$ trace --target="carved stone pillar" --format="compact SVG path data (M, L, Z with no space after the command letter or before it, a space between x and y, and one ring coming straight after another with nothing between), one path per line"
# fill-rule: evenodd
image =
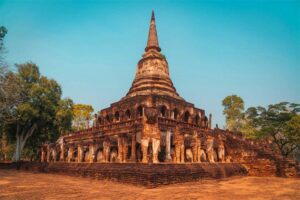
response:
M180 134L180 131L178 127L176 127L175 130L174 135L175 139L174 144L175 142L175 151L176 163L179 163L184 162L184 138L182 134Z
M153 157L152 159L153 163L159 163L158 158L158 151L160 147L160 140L158 139L152 138L152 145L153 153Z
M119 136L118 139L118 161L121 162L123 161L123 144L124 140L123 142L123 137Z
M122 155L123 159L123 162L126 162L127 161L128 147L128 142L127 137L124 137L123 140L123 157Z
M197 157L198 159L197 153L197 149L198 149L196 144L195 143L192 147L193 158L193 162L198 162L198 160Z
M102 158L103 162L106 162L107 158L106 152L107 152L106 148L107 150L107 146L106 141L103 141L103 160Z
M166 161L169 162L172 160L171 155L171 132L169 131L167 131L166 136Z
M134 162L136 162L136 135L134 132L132 135L131 151L131 160Z
M180 163L180 145L181 144L177 143L175 145L175 153L176 163Z
M198 146L197 149L197 162L202 162L201 159L201 146Z
M77 148L77 162L82 162L83 154L83 148L81 144L79 144Z
M183 141L180 145L180 162L183 163L185 162L185 146Z
M95 144L91 144L89 147L89 162L92 163L96 160L95 159L96 155L95 154L96 150L95 147L96 149Z
M71 162L74 154L74 148L73 147L69 147L68 152L68 156L67 161L70 162Z
M147 137L146 139L142 139L141 142L142 152L143 156L142 159L142 163L148 163L148 150L149 140Z
M201 156L200 152L201 148L201 140L199 135L197 135L196 143L197 145L197 162L201 162Z
M45 162L46 160L46 155L44 154L46 154L44 146L42 146L41 149L41 162Z
M50 162L50 154L51 154L50 150L50 146L48 144L47 146L47 162Z
M104 162L109 162L110 158L110 142L108 141L104 141L103 144L103 150L104 158Z
M56 148L55 146L52 150L52 156L53 162L56 162L57 152L56 153Z
M199 136L197 135L196 141L197 151L197 162L201 162L201 147L202 149L201 144L201 140Z
M209 114L208 128L211 129L212 125L212 114Z
M192 162L198 162L198 153L197 155L198 151L198 143L197 139L198 141L197 133L195 132L193 133L192 144L192 153L193 155Z
M64 144L61 144L60 149L61 150L60 153L60 161L64 161L65 160L64 155Z

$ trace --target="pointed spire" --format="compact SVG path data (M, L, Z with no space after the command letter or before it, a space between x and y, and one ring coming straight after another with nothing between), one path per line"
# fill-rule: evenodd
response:
M152 15L150 25L149 33L148 38L147 45L145 49L145 51L147 51L151 49L154 49L158 51L162 51L161 50L159 46L157 34L155 20L154 11L152 11Z

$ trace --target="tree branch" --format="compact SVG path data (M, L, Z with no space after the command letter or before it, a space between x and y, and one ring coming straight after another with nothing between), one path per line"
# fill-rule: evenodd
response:
M30 136L32 136L33 133L37 126L35 123L29 130L25 136L25 138L23 138L23 142L24 144L22 146L23 148L27 140Z

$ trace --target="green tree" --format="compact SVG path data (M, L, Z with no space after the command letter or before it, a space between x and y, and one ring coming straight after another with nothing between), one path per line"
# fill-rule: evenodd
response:
M75 104L73 108L73 113L74 117L73 124L73 128L76 130L80 130L87 129L92 118L92 113L94 110L92 106L91 105L81 104Z
M59 131L64 131L70 128L72 118L70 114L72 110L72 102L69 100L61 100L61 88L55 80L49 79L41 75L37 66L32 63L26 63L24 64L17 65L18 71L15 75L19 78L19 83L21 88L21 92L24 96L24 101L17 105L10 121L5 124L5 128L10 136L11 140L15 141L15 145L16 147L14 157L14 161L19 161L23 150L26 144L37 147L41 144L41 142L46 140L53 141L59 137ZM35 137L31 136L35 133Z
M1 159L5 160L9 158L8 154L10 154L12 148L8 142L8 134L6 130L5 129L5 124L10 123L15 120L17 106L23 101L22 93L20 92L21 90L18 77L13 73L12 72L5 69L4 73L0 75L0 141L1 145L0 150L0 159Z
M3 59L4 55L4 38L6 35L8 31L4 26L0 26L0 70L3 67L4 63L4 57Z
M0 40L2 40L4 38L8 31L7 30L4 26L0 26Z
M18 78L11 70L7 65L5 61L4 56L6 52L4 46L4 39L7 33L7 29L2 25L0 28L0 158L5 160L11 156L7 155L10 154L12 147L8 142L8 138L7 134L4 129L4 124L13 119L13 114L17 105L22 101L22 95L20 92L20 88Z
M241 131L243 124L244 113L243 115L244 107L244 102L242 98L236 95L230 95L232 96L228 96L222 101L222 105L224 106L223 114L225 115L226 121L226 128L230 130L231 131Z
M55 124L59 133L62 134L64 134L72 130L72 122L74 117L73 114L73 107L74 105L72 100L68 98L66 99L64 99L59 102L59 106L57 111L56 113L56 117Z
M270 105L266 108L262 107L252 107L248 108L246 112L245 117L248 121L248 125L254 129L252 136L256 138L268 138L272 140L275 145L282 155L287 157L299 147L300 143L300 121L299 117L300 105L292 103L285 102L281 102L281 103Z

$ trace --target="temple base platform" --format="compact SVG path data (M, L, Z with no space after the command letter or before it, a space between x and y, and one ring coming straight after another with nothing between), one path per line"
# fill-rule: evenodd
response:
M153 164L131 163L78 163L56 162L48 163L26 162L21 163L5 164L1 164L0 168L6 167L7 168L16 168L28 171L50 173L56 173L77 176L88 177L103 180L109 180L149 187L155 187L163 185L209 179L221 179L233 176L243 176L247 175L247 171L245 167L238 163L194 163L186 164L188 163L180 164Z

